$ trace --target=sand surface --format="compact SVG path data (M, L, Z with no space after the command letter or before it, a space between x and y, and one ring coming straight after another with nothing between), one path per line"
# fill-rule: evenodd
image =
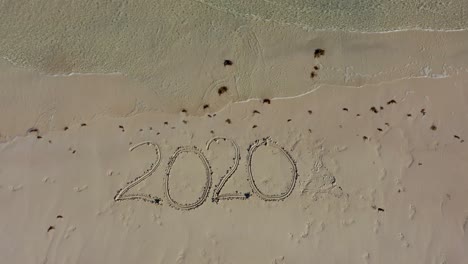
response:
M0 263L263 263L274 264L297 263L422 263L441 264L464 263L468 261L468 109L468 31L414 31L380 33L318 31L297 25L289 13L292 1L264 1L266 5L285 5L269 21L254 4L202 0L177 2L183 7L219 10L197 25L192 15L180 13L181 8L158 0L146 10L139 5L108 3L124 10L116 17L103 16L102 21L113 20L112 27L96 27L96 12L84 19L81 8L72 16L67 8L28 16L20 2L0 1L0 7L22 15L22 24L0 23L0 30L6 37L0 40L0 127ZM155 10L173 19L162 23L164 16L153 16L158 27L137 28ZM46 33L42 19L51 18L71 17L68 21L58 19L56 29ZM44 8L55 1L30 1L31 5ZM439 27L456 29L454 19ZM449 7L460 7L464 2L451 1ZM13 19L0 16L0 21L13 23ZM95 10L113 10L97 5ZM418 26L407 19L401 23ZM73 1L79 7L85 3Z

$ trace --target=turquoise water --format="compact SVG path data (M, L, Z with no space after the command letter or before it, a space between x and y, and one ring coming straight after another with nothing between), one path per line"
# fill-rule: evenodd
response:
M298 25L311 30L335 30L369 32L377 32L415 29L438 30L455 30L468 28L468 0L456 0L450 1L438 0L264 0L260 1L256 0L196 0L217 10L238 16L271 21L281 23Z

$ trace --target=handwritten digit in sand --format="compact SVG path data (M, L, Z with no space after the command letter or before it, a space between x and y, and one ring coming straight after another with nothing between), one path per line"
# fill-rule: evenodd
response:
M235 150L234 165L230 167L226 174L220 178L220 182L215 187L213 194L212 201L216 203L220 200L241 199L246 199L251 195L249 194L232 193L228 194L220 194L221 190L229 179L234 173L237 169L239 165L240 156L240 152L239 147L234 140L221 137L215 137L208 141L207 144L206 149L209 150L210 146L213 142L218 142L221 140L225 141L229 141L234 149Z
M176 209L183 210L191 210L196 208L202 205L205 201L208 196L209 192L211 188L212 180L212 173L211 168L206 158L202 152L198 148L185 146L177 148L174 154L170 158L166 171L165 182L165 195L167 199L170 206ZM196 154L202 162L205 168L206 172L206 182L201 196L195 202L188 204L183 204L176 201L171 197L170 192L169 182L171 170L172 167L180 154L185 152L191 152Z
M148 141L142 142L134 146L129 149L130 152L139 147L144 145L148 145L153 147L155 151L157 157L154 163L152 163L150 169L148 170L142 175L129 182L125 187L119 190L114 198L115 201L132 200L141 200L157 204L160 204L161 200L160 198L151 195L143 194L126 194L130 189L134 187L147 178L152 175L159 165L161 158L161 154L158 145Z
M249 147L247 159L247 169L249 181L253 192L257 195L262 199L266 201L279 201L283 200L289 196L292 192L295 186L296 181L298 176L296 163L295 162L287 151L282 147L268 137L260 140L257 140ZM276 148L287 157L288 161L291 163L292 169L291 167L292 177L291 182L289 186L285 192L278 194L266 194L259 190L255 182L252 172L252 159L254 152L261 146L268 146Z

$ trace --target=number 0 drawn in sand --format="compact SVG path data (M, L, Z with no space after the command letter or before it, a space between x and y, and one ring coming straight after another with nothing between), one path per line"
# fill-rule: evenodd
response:
M266 201L278 201L283 200L289 196L292 192L295 186L296 181L298 176L296 163L295 162L286 150L268 137L261 140L256 140L250 147L248 152L247 161L248 178L253 192L257 195L262 199ZM279 150L286 156L292 167L291 170L292 174L292 178L290 184L288 188L285 192L278 194L266 194L261 191L257 186L254 179L252 172L252 158L255 151L261 146L265 146L277 148Z
M165 195L168 201L169 205L176 209L183 210L189 210L194 209L202 205L205 201L208 196L209 192L211 188L212 180L212 173L211 168L206 158L203 154L198 148L194 147L179 147L172 156L171 156L167 167L165 181ZM206 172L206 180L205 185L203 188L202 195L195 202L188 204L183 204L176 201L171 197L169 184L171 169L180 154L185 152L187 153L190 152L195 153L202 162Z
M152 163L150 168L144 172L144 174L127 183L127 185L123 188L118 191L114 198L115 201L132 200L141 200L157 204L160 204L161 200L160 198L147 194L126 194L129 190L137 185L152 175L159 165L161 158L161 153L158 145L148 141L142 142L134 146L129 149L130 152L139 147L145 145L152 146L154 149L157 157L154 163Z

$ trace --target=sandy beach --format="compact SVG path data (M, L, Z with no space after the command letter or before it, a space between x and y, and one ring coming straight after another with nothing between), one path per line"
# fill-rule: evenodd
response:
M0 30L6 37L0 41L0 185L0 263L272 263L422 263L447 264L468 262L468 127L468 32L455 26L461 19L444 22L442 30L396 30L390 26L388 32L365 32L361 27L370 23L356 22L341 30L313 30L306 14L317 12L313 7L294 12L290 5L267 0L265 5L280 6L270 22L262 9L239 0L239 6L227 1L185 1L174 10L165 0L158 3L167 18L154 16L155 29L144 28L129 35L128 29L142 24L132 12L140 11L139 19L148 18L140 2L133 7L123 0L112 26L122 31L104 31L109 28L81 18L82 10L73 15L52 9L51 16L67 17L83 23L65 30L61 19L48 36L43 29L32 32L47 15L27 16L28 6L0 0L0 10L10 9L25 19L14 28L4 23ZM197 27L195 16L187 15L187 23L180 22L187 6L193 4L197 8L217 11ZM393 23L382 18L375 28ZM108 20L114 11L97 5L95 10L108 10ZM454 1L444 12L464 4ZM299 15L297 21L287 15L287 10Z

